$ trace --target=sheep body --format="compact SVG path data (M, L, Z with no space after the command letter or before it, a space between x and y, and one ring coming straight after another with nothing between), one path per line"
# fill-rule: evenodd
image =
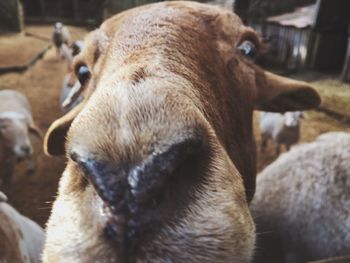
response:
M280 156L275 162L270 165L258 176L256 195L251 207L259 231L258 253L257 262L282 263L303 262L350 254L350 161L350 135L346 133L329 133L321 136L314 142L294 147L291 151Z
M7 197L0 191L0 258L0 262L32 263L40 262L40 258L43 247L45 236L42 228L30 219L22 215L11 206L5 202Z
M84 41L78 40L73 42L71 47L69 47L65 44L62 45L63 54L68 63L68 71L64 77L63 81L59 100L59 104L62 112L66 113L72 109L81 102L82 98L81 96L75 96L75 93L80 90L81 86L79 81L74 73L73 66L73 58L81 52L84 45Z

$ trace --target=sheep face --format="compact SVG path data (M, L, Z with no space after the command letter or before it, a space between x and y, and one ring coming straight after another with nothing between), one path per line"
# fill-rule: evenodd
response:
M290 128L299 127L300 119L303 118L303 113L299 111L295 112L286 112L284 115L284 124L285 126Z
M12 112L14 113L4 113L0 115L0 136L2 143L6 149L8 149L15 155L17 160L20 161L31 156L33 152L32 145L29 136L29 130L27 122L23 115Z
M55 31L60 32L62 30L63 26L64 25L60 22L56 22L54 26Z
M259 40L253 31L245 27L234 14L211 6L189 2L165 2L132 9L108 20L97 30L89 35L82 53L75 59L75 71L82 86L84 101L52 125L45 138L46 151L54 156L67 152L68 163L60 183L59 192L48 225L48 234L44 255L45 262L249 262L252 256L255 238L254 227L248 208L255 189L255 148L252 131L252 114L254 107L275 110L297 109L314 107L320 102L317 94L305 84L284 79L262 71L253 65L251 57L259 48Z

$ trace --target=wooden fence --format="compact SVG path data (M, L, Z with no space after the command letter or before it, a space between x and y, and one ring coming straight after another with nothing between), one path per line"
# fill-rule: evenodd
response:
M86 24L97 25L102 22L103 16L103 9L106 2L105 0L23 0L25 19L28 22L51 22L60 21L65 23L74 24Z
M283 26L273 23L257 23L249 22L250 26L260 33L267 45L267 49L263 59L262 63L274 67L287 70L293 70L306 68L308 65L308 49L310 42L311 32L309 28L297 28L290 26Z
M157 0L23 0L26 19L26 21L33 22L51 22L58 21L71 24L89 24L96 25L100 24L102 20L124 10L137 6L153 2L157 2Z

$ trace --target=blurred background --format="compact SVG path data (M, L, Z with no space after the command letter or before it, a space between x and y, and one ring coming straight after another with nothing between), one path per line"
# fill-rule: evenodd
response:
M343 0L219 0L209 2L235 11L245 23L259 32L266 47L265 53L257 60L258 65L283 75L310 82L320 93L324 102L317 110L305 112L300 124L300 142L313 141L319 134L331 131L350 131L350 56L350 0ZM71 42L82 40L89 31L99 26L102 21L114 14L138 5L154 2L149 0L0 0L0 90L9 89L20 91L26 95L32 107L32 113L37 124L44 133L53 121L64 114L60 104L64 80L70 70L70 61L61 54L57 56L52 37L55 22L61 22L70 32ZM58 180L64 167L65 158L48 158L43 153L41 140L33 139L37 167L33 175L26 175L24 165L20 164L16 168L12 184L2 190L8 195L11 204L24 214L43 226L47 220L57 187ZM276 158L275 150L273 144L269 144L263 154L259 154L258 167L259 171ZM259 119L257 115L254 120L257 143L260 144Z

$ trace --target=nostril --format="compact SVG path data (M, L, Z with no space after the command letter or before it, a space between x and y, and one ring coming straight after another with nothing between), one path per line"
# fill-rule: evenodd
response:
M170 175L174 173L176 169L180 167L184 161L199 152L203 144L203 140L200 138L190 138L174 144L169 147L166 151L158 154L153 154L150 156L140 164L131 169L128 174L128 184L132 195L136 202L145 202L155 194L156 194L156 190L161 188Z
M143 204L148 203L155 196L165 183L184 162L201 151L204 141L202 136L195 136L173 144L163 151L151 154L141 162L130 167L130 165L114 165L109 162L89 158L85 159L80 158L77 153L71 152L69 157L83 169L86 179L91 182L99 195L109 206L115 207L117 212L121 212L121 210L125 210L127 206L134 207L131 203Z

